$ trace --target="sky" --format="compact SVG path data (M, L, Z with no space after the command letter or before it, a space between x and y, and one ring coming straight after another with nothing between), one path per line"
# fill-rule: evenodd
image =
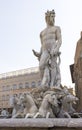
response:
M74 63L74 58L76 46L77 42L80 37L80 33L82 30L82 0L0 0L0 74L13 71L35 67L39 65L37 58L33 55L32 50L33 49L37 50L35 51L40 51L41 44L40 39L40 32L46 27L45 18L45 11L54 9L56 14L55 23L55 25L60 26L61 30L62 38L62 44L60 49L61 53L61 63L60 68L61 76L62 82L61 80L62 85L66 85L69 87L75 86L74 85L71 80L70 70L69 66Z

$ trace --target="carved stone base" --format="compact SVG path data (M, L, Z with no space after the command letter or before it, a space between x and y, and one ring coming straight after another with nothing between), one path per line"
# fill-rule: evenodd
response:
M0 130L50 130L48 129L53 130L76 130L74 129L78 130L82 130L82 119L64 119L66 118L60 119L46 119L42 118L44 119L0 119Z

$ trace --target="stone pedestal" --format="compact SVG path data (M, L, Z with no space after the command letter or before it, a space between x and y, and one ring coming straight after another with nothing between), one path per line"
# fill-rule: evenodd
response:
M59 119L53 118L55 119L48 119L42 118L44 119L0 119L0 130L76 130L74 129L78 130L82 130L82 119L78 118L80 119L70 119L72 118L68 119L64 118Z

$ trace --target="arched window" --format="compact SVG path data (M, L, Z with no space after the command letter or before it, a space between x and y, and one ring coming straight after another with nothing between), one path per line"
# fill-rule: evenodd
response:
M5 91L7 91L9 89L9 85L5 86L2 86L2 90Z
M25 88L29 88L29 83L27 81L25 84Z
M23 84L21 83L19 83L19 89L22 89L23 88Z
M7 95L6 99L9 100L9 97L11 96Z
M17 89L17 85L15 84L13 84L13 90Z
M7 92L8 91L10 90L10 86L8 84L6 87Z
M31 84L32 87L35 87L36 85L37 84L33 81Z
M2 91L5 91L5 86L2 86Z
M41 86L41 81L38 81L38 86Z
M5 101L5 95L2 95L2 101Z

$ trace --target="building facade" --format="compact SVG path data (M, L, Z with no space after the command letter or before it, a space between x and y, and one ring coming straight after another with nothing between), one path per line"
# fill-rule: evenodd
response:
M11 72L2 74L0 74L0 109L5 108L10 109L10 105L9 100L11 96L16 94L16 95L20 96L19 95L23 93L28 93L26 92L31 91L31 89L37 86L38 87L40 87L41 83L40 75L39 72L39 68L37 67L33 67L35 68L31 68L15 71Z

